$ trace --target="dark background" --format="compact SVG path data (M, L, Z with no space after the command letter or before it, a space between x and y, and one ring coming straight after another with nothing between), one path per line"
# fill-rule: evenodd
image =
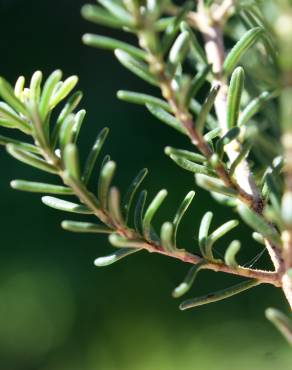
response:
M291 364L291 354L285 342L264 317L264 310L268 305L281 308L282 294L270 286L262 286L231 299L185 312L178 311L179 302L171 298L171 291L184 277L188 267L180 262L144 252L127 258L114 265L99 269L93 266L93 258L110 252L110 246L103 236L71 234L60 229L61 220L68 217L41 204L39 195L17 192L9 188L9 181L15 178L50 181L50 177L42 174L15 161L2 149L0 153L1 178L0 182L1 242L0 275L0 369L7 370L195 370L230 370L288 369ZM162 188L169 189L169 195L156 220L157 224L172 217L180 201L189 190L196 188L192 176L179 169L164 156L163 148L167 145L189 148L189 143L178 134L154 119L145 109L118 101L114 95L119 88L137 91L149 91L149 87L120 66L112 54L82 46L81 37L85 31L122 37L118 32L92 25L81 19L80 12L83 1L39 1L1 0L0 4L1 18L0 73L12 82L21 74L29 79L34 70L41 69L46 76L56 68L62 68L65 77L75 73L80 76L79 88L86 94L81 105L88 111L79 142L83 157L100 129L106 125L111 128L111 134L103 152L111 154L118 164L118 172L114 182L123 190L140 168L147 166L151 172L146 182L151 197ZM196 236L200 219L207 209L215 212L214 227L235 216L230 209L221 209L203 190L197 189L196 198L181 228L180 245L191 250L197 250ZM248 229L242 225L218 243L217 250L222 254L227 243L234 238L243 240L244 248L240 256L241 263L246 263L261 251L261 247L253 242ZM199 295L238 282L238 278L211 272L202 272L189 296ZM258 263L267 266L264 255Z

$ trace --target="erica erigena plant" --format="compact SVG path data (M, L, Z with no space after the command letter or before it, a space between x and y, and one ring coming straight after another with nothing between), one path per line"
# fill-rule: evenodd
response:
M267 249L274 267L273 272L240 266L236 259L241 247L240 241L234 240L226 249L224 259L218 259L213 252L214 243L237 225L239 221L232 220L213 230L211 226L213 215L209 210L202 218L198 233L198 251L194 253L177 245L176 236L182 218L195 195L193 189L186 195L174 216L162 224L160 232L154 230L152 220L167 195L167 190L160 190L155 198L147 202L147 191L138 189L147 173L146 168L140 171L121 200L119 190L111 184L117 164L107 156L102 160L97 193L87 186L108 132L107 128L102 129L89 152L86 162L81 168L79 161L77 139L85 114L84 110L75 111L82 97L82 92L76 92L67 98L77 83L76 75L62 81L62 71L56 70L43 82L42 72L35 72L25 88L25 77L19 77L14 88L1 77L0 84L0 126L20 130L24 136L23 142L0 135L0 142L15 159L59 177L63 184L50 184L24 180L15 180L10 183L14 189L48 194L42 198L44 204L62 211L96 216L100 223L65 220L61 226L68 231L109 234L109 243L115 247L113 254L95 259L95 266L106 266L134 253L145 250L162 254L183 261L191 267L185 279L172 293L177 298L189 291L199 271L206 269L237 275L245 279L239 284L210 294L181 302L180 309L185 309L224 299L261 284L270 284L282 289L291 310L292 306L292 80L292 6L289 1L213 1L187 1L180 7L168 0L98 0L98 5L84 5L82 15L90 21L136 35L137 46L107 37L89 34L84 35L83 40L86 45L112 50L121 64L144 81L156 87L160 97L131 91L118 91L118 98L127 102L144 105L157 119L175 129L193 143L193 152L168 146L164 151L182 170L193 172L197 186L210 192L216 201L235 210L241 219L250 226L253 237ZM292 325L288 318L276 309L268 308L266 314L292 345ZM202 105L196 98L200 89L209 86L209 91ZM52 118L53 109L66 100L64 106L56 120ZM226 38L234 44L230 51L224 48ZM77 203L62 198L72 195L77 196ZM265 19L266 8L275 19Z

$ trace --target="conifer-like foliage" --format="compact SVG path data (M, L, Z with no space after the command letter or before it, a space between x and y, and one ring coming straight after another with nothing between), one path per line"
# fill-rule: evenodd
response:
M12 180L11 185L13 189L46 194L42 199L45 205L66 212L80 214L80 221L64 220L61 225L65 230L84 233L106 233L114 250L109 256L100 256L94 262L96 266L106 266L132 254L145 250L178 259L191 266L183 282L174 289L173 296L177 298L188 292L200 271L207 269L237 275L243 278L241 283L207 295L183 301L179 307L183 310L224 299L261 284L271 284L283 291L291 311L292 305L292 86L292 4L289 0L276 1L212 0L184 1L180 6L169 0L98 0L96 4L83 5L82 14L85 19L104 26L120 30L121 38L116 39L94 34L85 34L82 41L87 45L110 50L127 70L156 88L156 96L134 91L118 90L117 97L125 102L142 105L158 120L174 129L193 144L193 151L167 146L164 153L182 170L194 173L195 183L190 183L190 191L178 206L176 214L169 217L158 230L154 229L152 221L167 196L167 190L160 190L153 199L148 200L142 183L148 171L144 168L135 176L126 193L121 197L119 190L111 185L117 166L109 156L100 159L100 153L108 134L107 127L101 130L89 151L86 162L81 166L78 151L78 135L85 117L85 111L77 108L82 97L82 92L72 92L77 82L76 75L62 80L62 71L56 70L46 80L38 70L27 83L24 77L20 77L13 88L4 78L0 78L0 126L12 129L10 137L0 136L0 142L15 159L56 176L49 184L26 180ZM196 233L198 244L197 252L177 245L177 235L181 221L191 202L199 199L202 191L209 191L215 201L231 208L238 216L214 230L212 226L213 213L207 210ZM239 265L237 256L245 245L244 241L234 240L227 246L224 258L215 257L213 247L217 240L237 226L240 221L250 226L252 235L268 252L274 267L273 271L250 268ZM292 345L292 324L289 318L275 308L268 308L266 314ZM100 168L97 190L88 185L98 160ZM138 42L134 45L123 42L123 33L133 34ZM23 133L23 141L12 138L15 128ZM200 91L208 91L203 103L197 98ZM92 215L92 222L85 222L81 214Z

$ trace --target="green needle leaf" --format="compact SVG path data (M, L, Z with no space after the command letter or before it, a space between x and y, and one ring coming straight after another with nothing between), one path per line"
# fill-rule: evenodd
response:
M22 99L22 96L25 84L25 78L24 76L20 76L17 80L14 89L14 93L16 97L20 100Z
M206 263L207 262L203 261L193 266L188 272L183 282L173 290L172 295L175 298L179 298L190 290L196 278L199 271L203 268Z
M267 319L273 323L274 325L281 333L286 339L291 346L292 346L292 321L285 315L280 311L276 309L272 308L268 308L265 312Z
M121 100L132 103L142 105L150 104L161 108L167 111L171 111L169 104L167 102L163 100L150 95L135 92L122 90L117 91L117 97Z
M278 91L270 92L264 91L257 97L250 102L245 108L240 115L238 125L241 126L246 125L254 115L258 113L265 103L271 99L275 98L278 94Z
M207 258L211 260L213 260L214 259L212 251L213 244L227 233L237 226L238 226L239 222L236 220L230 220L222 225L210 234L207 238L205 248L205 253Z
M80 171L79 158L77 146L74 144L70 143L66 145L64 152L63 161L64 159L64 166L70 177L77 179L81 178L80 177Z
M134 25L134 20L131 14L128 13L124 7L117 2L110 0L97 0L100 4L106 8L114 17L118 19L126 26L130 27Z
M237 167L248 155L251 149L252 145L251 143L246 142L242 145L240 153L238 155L232 163L229 171L230 176L234 176L233 175Z
M190 191L186 196L179 207L177 211L173 220L173 240L175 247L176 245L176 241L177 231L180 223L185 213L189 207L195 195L195 193L194 191Z
M39 103L41 91L41 84L43 76L41 71L36 71L32 76L30 83L29 97L35 107L37 107Z
M219 85L214 85L202 106L201 110L196 120L195 127L196 125L196 130L201 133L203 132L204 126L206 122L208 114L209 114L214 104L216 98L221 86Z
M50 101L52 97L55 88L58 83L61 79L62 77L62 73L60 70L56 70L49 76L44 85L40 100L39 107L39 113L42 121L44 122L47 115L50 109Z
M118 19L101 7L89 4L87 4L82 7L81 12L82 16L87 20L100 25L120 29L124 27L124 23L119 19Z
M181 23L185 17L188 11L192 9L194 5L192 1L187 1L180 9L177 15L169 20L163 36L161 44L162 46L162 54L165 54L166 52L169 48L175 38L177 33L178 33L180 26ZM184 31L186 30L181 30Z
M220 127L216 127L218 128L213 129L207 133L203 136L205 141L210 142L212 142L212 140L219 136L220 136L221 132L221 128Z
M174 227L172 223L170 222L166 222L162 224L160 235L162 247L163 247L165 251L169 252L173 252L175 250L175 246L173 244L173 237Z
M1 121L0 124L1 125L6 127L17 128L27 134L31 134L31 125L26 121L17 115L7 104L0 102L0 117Z
M238 264L236 260L236 256L240 249L241 245L241 243L237 240L235 240L231 242L226 251L225 254L224 258L226 265L231 267L236 268L238 267Z
M208 236L210 225L212 221L213 217L213 213L209 211L205 213L201 221L199 229L199 233L198 238L200 250L203 256L207 255L205 250Z
M45 196L41 198L41 199L44 204L52 208L63 211L68 212L82 214L92 214L93 212L89 209L86 207L82 205L67 201L57 198L49 196Z
M200 165L188 160L181 157L178 157L172 154L171 153L170 157L178 166L188 171L195 173L203 174L211 176L215 176L215 173L207 167L203 165Z
M244 86L244 71L242 67L237 67L232 74L230 83L228 91L227 104L227 128L230 129L237 126L238 122L240 107L241 98Z
M186 159L190 161L203 163L206 162L206 158L202 155L197 153L195 153L185 150L178 149L171 147L167 146L164 151L166 155L170 156L173 155L179 158Z
M137 232L142 234L143 232L143 225L144 209L146 201L147 195L147 191L145 190L143 190L139 195L135 208L134 215L134 222L135 228Z
M123 206L124 214L126 221L128 220L129 214L134 197L139 187L144 179L148 173L148 170L145 168L143 168L134 179L131 184L126 194L123 202Z
M116 247L129 248L143 248L144 241L142 240L136 240L128 239L126 238L113 233L109 237L109 243Z
M67 145L73 141L74 126L75 124L75 118L74 114L69 114L63 122L61 128L60 126L59 135L59 141L61 149L61 151L63 151Z
M162 190L158 192L158 193L152 201L148 207L145 213L145 215L143 219L143 231L144 235L146 238L150 238L151 232L151 223L154 216L158 209L161 205L167 195L167 191L166 190Z
M125 224L122 214L120 202L120 195L119 191L116 187L112 187L109 191L108 203L109 207L109 211L112 218L115 223L115 224L120 226Z
M276 246L281 248L281 240L280 236L274 227L266 222L262 217L251 210L246 206L242 204L238 206L238 212L244 221L245 222L253 229L267 239Z
M100 174L98 185L98 198L100 202L102 208L107 209L109 188L116 168L116 164L112 161L108 161L103 167Z
M78 81L78 77L76 76L71 76L64 81L59 89L54 93L49 102L49 107L50 111L52 109L70 94L70 93L74 88L76 85Z
M13 88L4 78L0 77L0 94L4 101L16 111L16 112L21 113L25 116L27 115L27 111L24 105L23 104L16 96Z
M224 147L230 143L238 137L240 133L241 132L239 127L236 126L227 131L227 133L216 142L216 151L218 155L218 157L222 159L224 152Z
M40 154L40 152L39 148L34 145L17 140L0 135L0 145L14 144L15 147L27 152L27 151L32 153L39 154Z
M66 104L62 110L57 120L57 122L53 130L52 139L52 145L54 149L56 145L59 135L60 130L65 120L73 111L78 105L83 96L82 92L78 91L75 93L68 99Z
M49 164L42 159L35 155L31 153L18 148L18 146L14 144L8 144L6 147L9 154L11 155L18 160L26 164L39 169L53 174L57 174L58 170L53 166Z
M206 65L202 70L198 72L194 78L192 79L189 91L186 98L186 107L188 107L192 98L194 98L199 90L203 85L206 81L207 76L211 69L211 65Z
M186 134L185 130L182 126L180 122L172 115L163 109L157 106L150 104L146 104L146 106L150 112L152 114L158 119L183 134Z
M128 53L125 52L121 50L117 49L116 51L115 49L115 55L119 61L123 66L142 79L152 85L157 86L158 82L157 81L150 72L147 65L138 59L135 58Z
M194 56L194 57L199 63L203 65L207 65L208 64L206 56L203 49L202 48L199 43L195 34L192 30L191 28L186 21L183 21L180 25L181 30L189 32L190 37L191 51Z
M244 282L243 282L228 288L212 293L210 293L204 296L195 298L194 299L190 299L184 302L180 305L180 309L183 310L191 308L196 307L210 303L216 302L230 297L261 284L262 283L256 280L249 280Z
M120 49L137 58L146 60L147 55L146 52L138 48L124 42L108 37L92 34L85 34L82 38L82 40L84 44L89 46L103 49L110 50Z
M85 184L87 184L89 180L95 165L96 161L105 141L108 135L109 131L109 130L106 126L98 135L92 148L87 158L82 178Z
M197 185L208 191L222 194L231 197L236 197L237 195L236 191L234 189L225 187L222 181L206 175L197 173L196 175L195 173L195 178Z
M188 32L184 31L177 37L177 38L169 52L169 60L172 69L176 69L179 64L182 63L188 51L190 42L190 36Z
M107 234L112 233L113 230L105 226L87 222L80 222L67 220L63 220L61 224L62 228L68 231L82 233L103 233Z
M30 192L42 193L53 194L60 194L69 195L73 194L72 190L70 188L62 186L44 183L35 182L23 180L12 180L10 184L13 189Z
M265 245L265 241L263 237L260 233L254 232L252 234L252 238L260 244Z
M245 54L247 50L251 48L253 44L257 41L262 34L264 30L260 27L256 27L251 29L247 32L244 35L235 45L231 50L227 56L224 62L223 69L225 75L226 75L230 74L238 62L241 57Z
M85 117L86 113L87 112L83 109L79 111L78 111L75 116L73 128L72 127L73 132L72 136L73 138L73 142L76 143L80 132L81 127Z
M116 251L112 254L108 256L100 257L95 260L94 263L95 266L100 267L107 266L114 263L127 256L137 252L141 250L142 249L134 248L123 248L121 249Z

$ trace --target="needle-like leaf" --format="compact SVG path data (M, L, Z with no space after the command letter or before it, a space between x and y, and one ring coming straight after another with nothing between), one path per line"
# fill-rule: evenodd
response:
M157 86L158 82L153 76L150 72L147 65L139 59L135 58L128 53L122 50L118 49L115 50L115 55L119 61L123 66L142 79L152 85Z
M144 235L146 238L150 238L151 234L151 223L154 216L158 209L161 205L167 195L167 191L165 190L161 190L155 197L150 204L147 209L145 213L145 215L143 219L143 231Z
M95 266L100 267L107 266L114 263L127 256L137 252L141 250L142 249L134 248L123 248L116 251L112 254L108 256L100 257L96 259L95 258L94 264Z
M108 194L110 185L116 168L116 165L114 161L109 161L102 167L101 171L98 184L98 198L101 204L101 206L105 209L107 209L108 203Z
M173 220L173 242L176 247L176 241L177 231L180 223L184 215L191 203L195 195L195 193L194 191L190 191L186 196L179 207L177 211Z
M73 213L86 214L92 214L93 212L85 206L71 202L66 201L61 199L49 196L45 196L43 197L42 198L42 202L46 205L52 208L59 210Z
M98 48L109 50L113 50L118 49L122 50L126 52L134 57L141 59L146 59L147 54L143 50L126 43L109 37L93 34L85 34L82 38L83 43L86 45Z
M259 38L262 34L264 30L260 27L256 27L251 29L247 32L244 35L235 45L231 50L225 59L223 67L224 73L226 75L230 74L238 62L239 60L243 55Z
M145 168L143 168L134 179L131 184L127 192L123 201L123 205L124 215L127 222L129 215L129 214L134 197L139 187L149 171Z
M12 180L10 184L13 189L30 192L42 193L53 194L60 194L69 195L73 194L72 190L70 188L62 186L50 184L35 182L23 180Z
M176 287L172 293L173 298L179 298L190 290L196 278L199 271L203 268L206 263L207 262L203 261L193 266L188 272L184 280L180 285Z
M113 232L113 230L103 225L99 225L94 223L84 222L80 222L67 220L63 220L61 224L62 228L68 231L82 233L103 233L108 234Z
M226 122L228 130L234 127L238 124L238 122L240 107L241 98L243 90L244 84L244 71L242 67L237 67L232 74L230 83L228 91L227 106L227 120Z
M230 297L240 293L244 291L254 287L260 284L260 281L254 280L248 280L246 281L238 284L228 288L212 293L210 293L204 296L195 298L194 299L190 299L184 302L180 305L180 309L183 310L196 307L210 303L216 302Z
M110 130L106 127L99 133L89 154L86 161L84 170L82 178L85 184L87 184L89 180L95 165L96 161L105 141L108 135L109 131Z

